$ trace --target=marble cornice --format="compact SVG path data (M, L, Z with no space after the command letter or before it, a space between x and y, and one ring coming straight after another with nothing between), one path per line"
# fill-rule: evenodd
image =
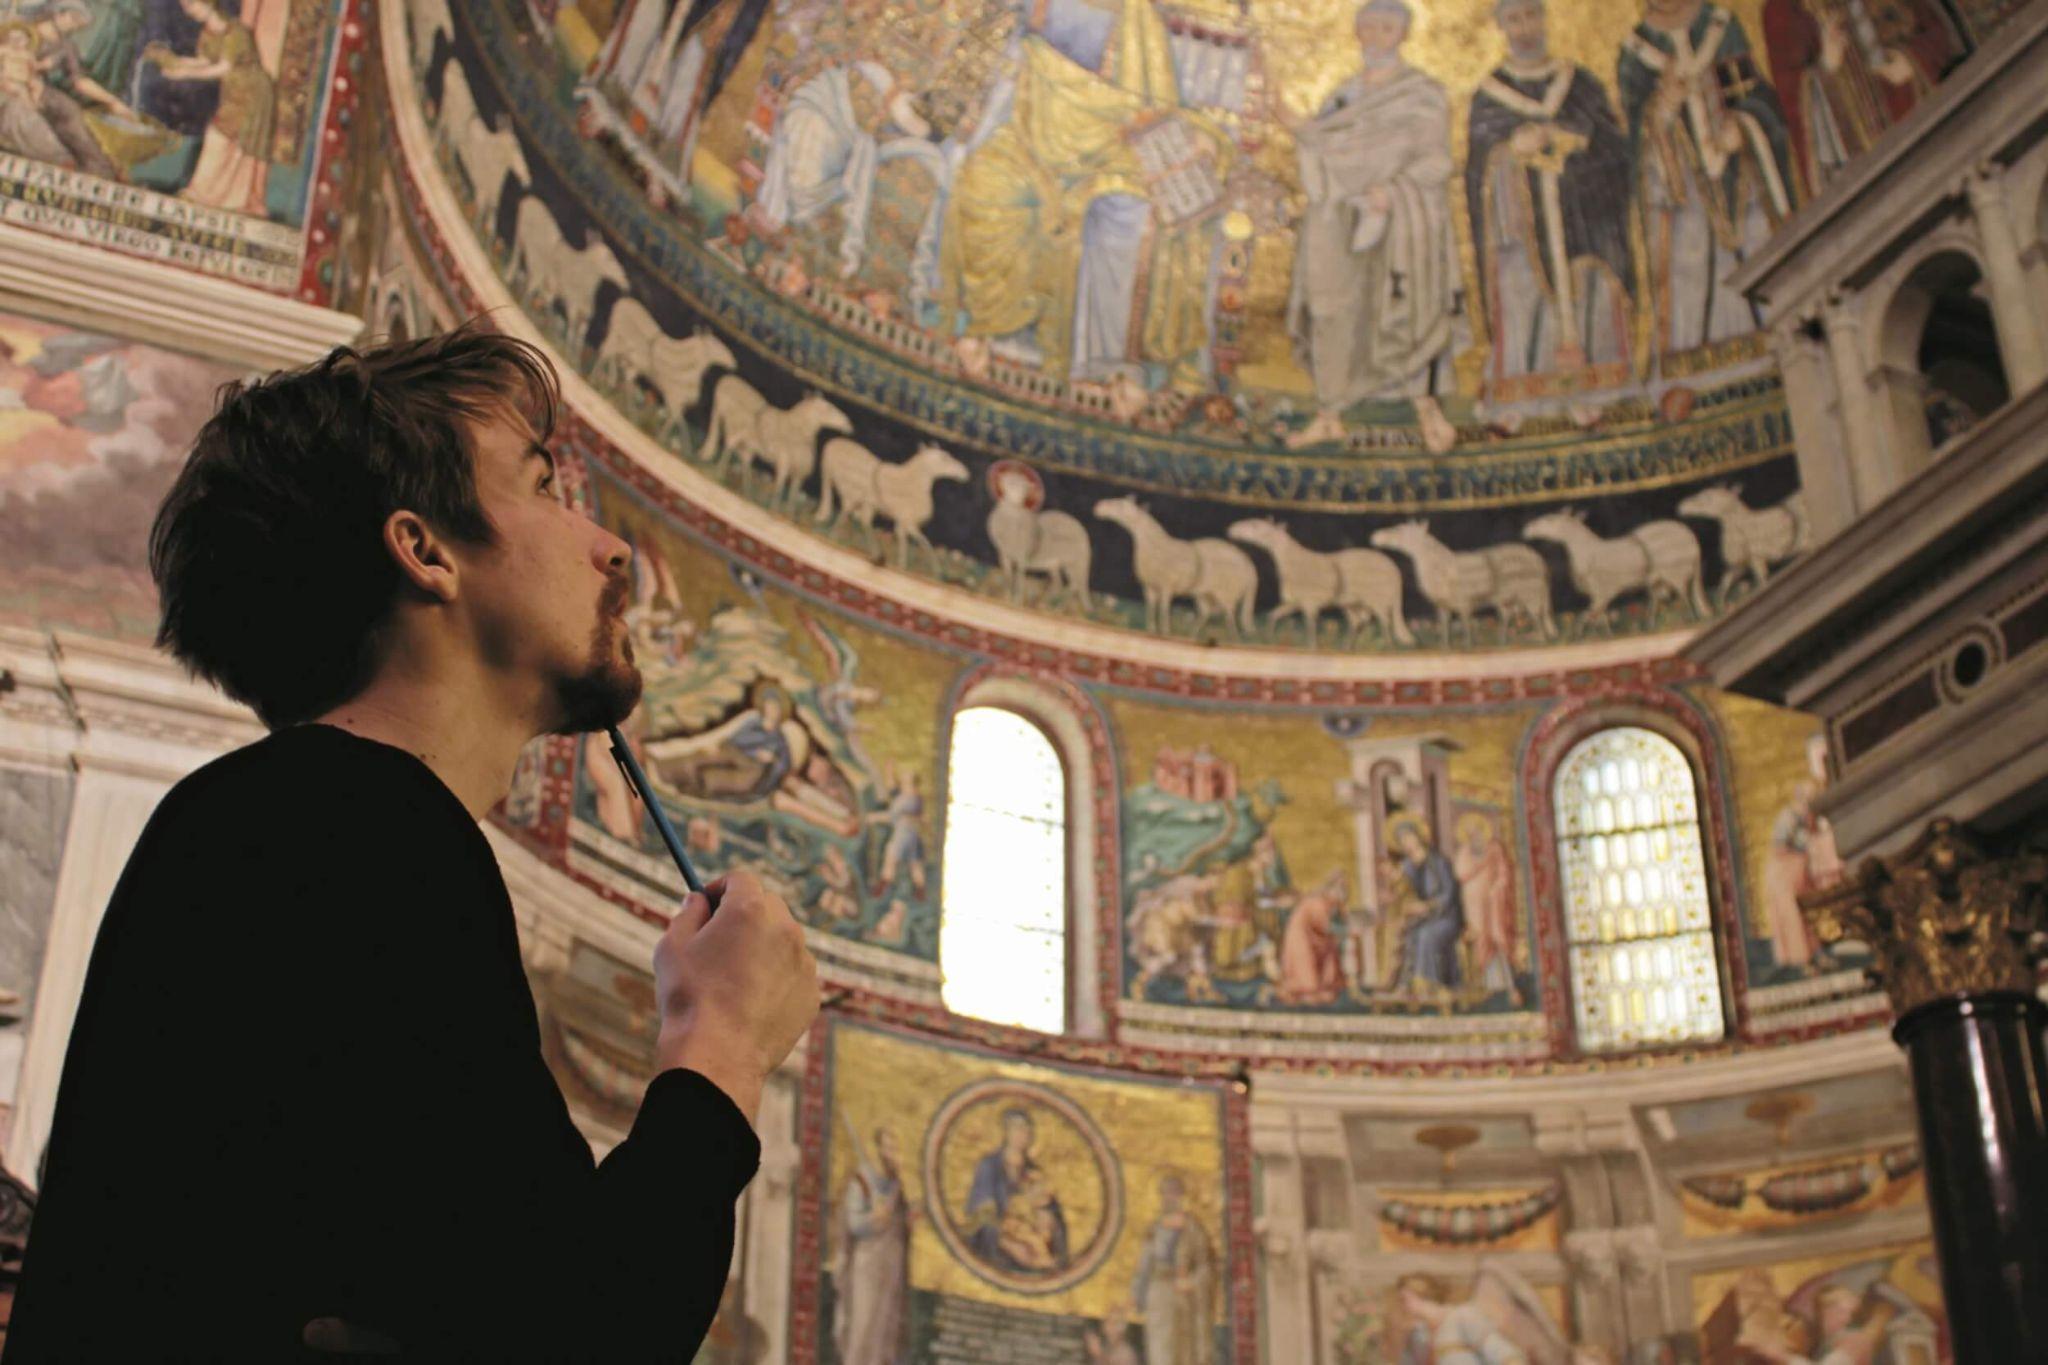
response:
M185 673L174 661L152 648L65 631L48 632L10 628L0 633L0 666L15 684L0 695L0 757L172 782L214 756L261 738L266 732L253 713Z
M105 334L154 343L173 350L256 369L291 367L308 362L359 336L364 322L353 315L167 265L101 250L10 224L0 224L0 306Z

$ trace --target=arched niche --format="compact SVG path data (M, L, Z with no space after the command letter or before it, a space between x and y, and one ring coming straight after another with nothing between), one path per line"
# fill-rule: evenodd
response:
M1098 791L1118 789L1101 770L1108 751L1102 720L1077 691L1049 678L988 669L969 674L949 701L939 737L939 753L951 755L952 717L971 707L994 707L1017 713L1044 732L1061 758L1067 786L1067 1033L1081 1037L1104 1037L1108 1029L1102 995L1110 977L1104 965L1102 930L1105 893L1114 897L1115 887L1103 887L1097 871L1114 865L1100 857L1105 824L1096 799ZM942 878L946 831L938 830L941 866L935 870ZM945 810L944 785L935 806Z
M1898 273L1898 283L1878 314L1876 382L1900 474L1909 476L1926 466L1941 446L1983 420L2011 397L1982 267L1974 254L1960 244L1932 242Z

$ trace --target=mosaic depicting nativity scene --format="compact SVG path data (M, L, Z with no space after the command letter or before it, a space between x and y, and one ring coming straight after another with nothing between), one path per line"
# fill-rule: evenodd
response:
M223 384L356 343L424 336L473 318L537 345L563 378L546 491L627 546L622 625L643 689L619 731L644 793L600 732L536 738L481 827L508 889L543 1060L598 1158L628 1138L655 1076L665 1002L648 956L685 890L664 826L707 877L745 868L788 904L820 969L821 1017L763 1088L728 1284L699 1365L2045 1365L2048 1343L2013 1337L2048 1245L1992 1186L2048 1192L2042 1061L2048 579L2048 0L0 0L0 1124L0 1334L98 914L162 792L262 727L160 654L150 521Z

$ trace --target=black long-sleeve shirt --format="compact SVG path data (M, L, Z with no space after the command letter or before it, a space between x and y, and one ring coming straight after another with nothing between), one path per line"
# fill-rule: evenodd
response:
M757 1167L760 1147L746 1118L701 1074L669 1069L651 1081L630 1136L597 1164L544 1063L509 898L487 839L451 791L414 755L325 725L292 727L210 764L175 786L152 817L114 891L92 956L58 1094L48 1159L3 1360L320 1359L301 1343L309 1320L334 1317L398 1343L405 1359L688 1360L711 1320L731 1259L736 1198Z

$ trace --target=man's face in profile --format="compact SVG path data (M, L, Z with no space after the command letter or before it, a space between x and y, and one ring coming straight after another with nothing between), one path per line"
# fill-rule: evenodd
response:
M500 535L499 545L464 557L462 595L470 604L469 620L488 666L511 675L515 687L522 674L533 677L545 689L543 724L548 733L581 733L624 721L639 700L643 683L623 616L630 600L629 545L565 503L551 462L544 457L525 418L508 408L471 427L479 501Z

